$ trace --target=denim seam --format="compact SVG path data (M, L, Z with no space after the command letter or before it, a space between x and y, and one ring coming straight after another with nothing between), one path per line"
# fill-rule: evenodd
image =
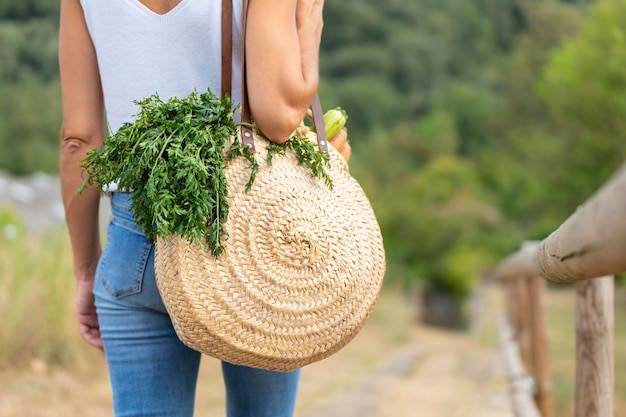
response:
M116 193L111 193L111 205L112 209L123 213L132 215L131 206L132 204L130 195L124 195L127 193Z
M143 231L141 227L137 225L134 221L124 219L119 216L113 215L111 221L117 225L131 231L136 232L143 235Z
M140 234L144 234L143 230L136 222L134 218L134 214L131 208L131 204L130 197L124 198L122 193L114 193L111 198L111 206L113 215L112 218L112 222L122 227ZM119 198L116 196L119 194Z
M140 291L145 269L152 245L147 245L142 252L140 259L140 261L137 265L137 271L136 288L137 292Z

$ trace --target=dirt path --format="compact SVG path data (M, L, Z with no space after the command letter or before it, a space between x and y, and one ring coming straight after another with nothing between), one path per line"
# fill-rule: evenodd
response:
M414 417L418 416L439 417L512 417L502 365L497 351L468 340L466 335L431 330L422 330L422 340L397 352L353 389L333 401L304 413L302 417Z
M322 403L308 408L302 413L303 417L513 417L508 395L508 386L504 372L504 367L497 343L495 321L502 304L501 294L498 288L486 287L479 292L472 309L475 317L471 332L456 332L415 324L410 310L398 310L398 299L385 300L377 306L380 322L374 317L353 345L338 354L345 357L328 359L336 362L333 368L341 370L341 374L355 372L345 369L345 363L372 344L379 343L382 329L393 334L399 330L393 328L394 324L399 327L410 325L412 330L405 340L393 349L387 349L385 357L369 368L367 375L363 375L349 388L344 387ZM400 317L408 318L408 322L404 322Z
M351 344L335 356L303 369L296 417L512 417L507 396L507 389L500 356L493 337L481 335L481 331L470 333L449 332L417 325L411 320L409 311L397 294L387 294L381 300L369 323ZM35 361L30 370L5 372L0 372L0 417L100 417L111 416L110 394L104 361L99 355L91 354L89 370L75 371L52 369ZM203 417L224 416L224 391L218 361L207 358L201 368L195 416ZM490 316L483 321L487 333L493 330L494 324Z

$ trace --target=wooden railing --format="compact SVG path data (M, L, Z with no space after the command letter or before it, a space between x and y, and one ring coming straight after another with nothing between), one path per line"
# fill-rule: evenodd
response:
M517 252L504 259L496 269L494 276L506 285L507 297L507 313L499 323L501 343L511 384L511 393L516 417L552 417L551 392L544 292L546 287L546 279L556 282L576 282L575 322L576 326L576 386L575 399L576 417L612 417L614 412L613 328L614 324L614 275L626 272L626 165L553 233L542 242L528 242Z

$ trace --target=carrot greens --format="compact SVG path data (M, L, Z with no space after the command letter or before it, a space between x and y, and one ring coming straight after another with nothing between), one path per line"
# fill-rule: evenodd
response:
M253 186L254 178L259 168L253 153L238 140L231 141L237 134L238 125L235 120L230 98L221 98L209 91L202 93L194 92L183 98L174 98L164 101L156 94L136 102L140 110L132 123L125 123L114 133L107 138L102 148L89 151L83 164L87 177L79 192L95 183L101 190L109 184L117 183L118 188L132 193L132 207L136 221L150 240L175 234L193 243L206 244L216 258L224 251L222 240L228 215L227 184L224 169L230 159L242 156L250 162L250 177L246 189ZM284 145L269 145L275 152L268 152L268 157L276 153L284 153L287 147L294 149L299 161L309 167L315 176L324 177L327 184L332 184L323 167L323 163L328 163L327 156L314 148L308 139L294 137Z

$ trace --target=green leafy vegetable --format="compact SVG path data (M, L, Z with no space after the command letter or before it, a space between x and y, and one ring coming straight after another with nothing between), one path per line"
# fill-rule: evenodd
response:
M242 156L250 162L250 178L245 189L252 187L259 166L252 152L238 140L229 141L236 136L239 125L235 122L231 99L221 99L210 91L200 94L194 92L184 98L172 98L165 102L156 94L137 102L139 112L134 122L123 124L119 130L107 138L102 148L90 151L82 166L88 175L79 193L89 185L96 184L101 188L116 182L119 188L132 193L132 207L136 221L150 240L175 234L195 243L206 242L214 256L219 256L224 250L221 240L225 233L225 224L228 216L227 185L224 169L228 160ZM325 179L326 184L333 185L322 165L328 163L327 156L316 149L308 139L295 137L281 145L270 144L269 159L274 154L284 154L287 147L294 150L300 162L309 167L314 175Z
M273 156L277 154L283 156L288 148L294 151L300 163L311 169L312 173L315 177L321 177L325 182L328 187L332 189L333 185L332 180L324 168L329 162L327 153L316 150L315 145L306 137L295 135L282 144L270 143L267 148L268 155L267 156L268 164L271 164Z

